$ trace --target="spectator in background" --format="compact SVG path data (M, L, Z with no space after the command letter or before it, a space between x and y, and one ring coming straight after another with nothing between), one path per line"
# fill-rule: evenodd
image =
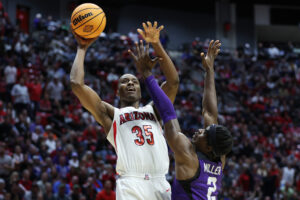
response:
M103 189L99 192L98 193L96 197L96 200L114 200L116 199L116 195L114 191L112 186L112 182L110 180L106 180L104 183L104 189Z
M59 159L59 163L60 164L56 165L56 170L58 174L61 178L67 178L67 174L68 174L70 169L69 168L66 161L66 157L64 155L60 155Z
M13 163L12 165L12 160L11 156L6 153L5 152L5 144L1 143L0 144L0 177L3 178L8 178L8 177L10 173L13 168L12 167Z
M0 178L0 200L4 200L5 199L5 195L7 192L5 189L5 180L2 178Z
M30 171L28 169L24 169L26 170L23 170L22 178L19 182L20 186L25 192L25 193L30 191L32 188L32 182L30 178Z
M43 196L44 198L44 200L54 200L54 194L52 188L52 184L49 182L47 182L46 185L46 191Z
M90 174L90 175L92 178L92 185L94 189L96 192L96 193L100 192L103 188L103 184L102 183L97 177L98 173L97 175L95 171L91 171Z
M24 161L24 153L23 155L22 150L20 146L18 144L15 148L15 153L13 154L12 163L12 167L16 169L21 169L22 164Z
M74 167L75 168L79 168L79 164L78 153L77 152L73 152L71 156L71 159L69 161L69 166L70 168Z
M134 29L130 30L130 32L128 33L128 37L132 40L130 41L137 42L139 41L139 36L135 29Z
M270 47L268 49L268 53L270 57L271 58L275 58L279 57L280 53L279 49L273 44L270 44Z
M31 191L26 193L25 192L24 199L25 200L37 200L39 195L40 195L41 192L36 182L33 182L32 185Z
M43 26L42 21L42 14L41 13L37 13L35 16L34 23L34 28L38 31L42 30L43 27L41 26Z
M46 185L48 182L49 177L48 179L48 173L46 171L42 173L41 178L41 179L37 181L37 184L42 193L45 194L46 192Z
M87 200L94 200L96 198L97 192L93 185L93 178L89 176L87 179L87 180L83 186L83 192L87 198Z
M41 99L39 103L39 109L41 112L50 113L52 111L52 107L48 92L46 91L44 96L45 97Z
M41 137L42 139L42 127L38 126L36 126L35 129L36 130L31 132L30 130L31 134L31 139L33 143L37 143L38 142Z
M54 76L53 80L49 82L49 83L46 89L49 94L50 99L53 101L61 101L62 99L62 93L64 89L64 87L61 81L60 81L58 76Z
M20 135L24 136L28 134L29 128L29 124L27 120L27 116L26 112L23 112L19 114L19 119L18 117L19 121L15 124L15 126L19 134Z
M41 99L42 91L42 86L40 82L40 79L36 76L31 82L27 83L28 91L29 89L30 99L32 104L33 110L31 118L35 119L35 114L38 109L39 111L39 103Z
M18 114L19 113L24 109L29 110L29 106L30 100L28 90L28 88L26 87L24 78L20 78L19 83L15 84L12 89L11 92L11 94L13 98L14 106Z
M79 182L79 177L77 175L73 175L71 179L71 182L69 184L71 191L73 191L75 185L81 184Z
M73 187L73 189L71 195L71 199L74 200L80 200L80 197L83 195L80 187L78 184L75 184Z
M15 62L13 60L9 61L9 64L5 67L4 72L6 85L7 87L7 91L10 91L14 84L15 84L17 76L17 68L15 66Z
M50 132L48 137L45 142L45 143L48 148L47 152L49 153L47 154L51 154L56 148L56 142L54 138L54 134L51 132Z
M112 187L115 188L116 179L116 175L114 171L113 166L110 164L106 164L105 167L105 171L102 176L101 179L102 182L105 182L106 180L110 180L112 184Z
M54 200L71 200L69 196L69 194L68 196L65 192L66 188L66 185L64 183L60 183L58 193L54 196Z
M292 185L294 184L295 174L295 170L292 166L292 162L290 161L288 161L286 166L283 167L282 178L280 184L281 189L286 187L286 183L290 184L288 185Z
M162 30L161 34L160 35L160 39L161 43L166 50L168 47L168 45L170 41L169 42L169 37L166 31L167 30Z

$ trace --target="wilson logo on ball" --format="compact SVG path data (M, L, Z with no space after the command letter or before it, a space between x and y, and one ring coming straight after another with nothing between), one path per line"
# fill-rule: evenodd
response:
M75 26L80 22L86 18L87 18L93 15L93 13L92 12L88 12L90 13L86 13L85 15L80 15L73 20L73 25Z
M86 25L85 27L84 25L83 32L91 32L93 28L93 25Z

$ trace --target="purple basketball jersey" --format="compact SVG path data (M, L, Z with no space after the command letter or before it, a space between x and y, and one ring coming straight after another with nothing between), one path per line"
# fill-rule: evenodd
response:
M200 159L198 156L199 162L199 167L197 172L195 176L189 180L179 181L175 178L173 182L172 189L172 200L216 200L219 191L221 187L222 173L222 163L220 162L216 163L205 159Z

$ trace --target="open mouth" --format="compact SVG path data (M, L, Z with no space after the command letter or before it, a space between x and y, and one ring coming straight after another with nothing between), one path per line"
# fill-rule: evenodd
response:
M136 91L135 88L127 88L127 91L130 92L135 92Z

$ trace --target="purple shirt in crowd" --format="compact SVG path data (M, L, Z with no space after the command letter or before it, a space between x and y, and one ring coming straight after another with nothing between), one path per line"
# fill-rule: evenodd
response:
M216 200L219 191L221 187L222 173L222 165L221 161L217 162L212 162L205 158L203 154L198 153L199 167L195 176L188 180L180 181L175 178L172 187L172 200Z

